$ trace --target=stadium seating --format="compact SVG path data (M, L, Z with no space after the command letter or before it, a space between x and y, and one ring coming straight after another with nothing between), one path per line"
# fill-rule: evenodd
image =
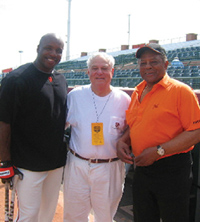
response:
M184 82L189 85L194 89L200 89L200 40L195 40L179 43L169 44L163 45L167 53L167 56L170 64L169 64L167 72L171 77L179 80ZM115 59L115 69L113 78L111 84L117 87L127 87L131 88L135 87L138 83L142 81L135 56L136 50L138 49L131 49L122 51L110 53ZM74 60L63 62L57 65L56 69L62 72L65 77L68 81L68 85L71 86L89 84L90 82L87 73L87 66L86 61L88 57L81 57ZM176 65L173 61L176 56L182 62L183 66Z
M169 66L167 71L169 75L170 76L174 78L182 81L191 86L195 89L199 89L200 87L200 70L199 66L184 66L184 68L178 67ZM138 83L142 81L141 77L140 76L139 69L129 69L119 70L115 69L114 76L112 80L112 84L113 86L122 87L128 87L132 88L136 86ZM70 71L71 72L67 72L63 73L63 74L68 81L68 85L70 86L79 85L89 84L90 82L86 71L77 71L79 72L73 71L74 72ZM188 78L192 78L189 81Z

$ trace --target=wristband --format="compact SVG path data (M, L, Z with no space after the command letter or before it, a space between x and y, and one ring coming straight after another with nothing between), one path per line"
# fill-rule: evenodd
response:
M14 172L13 166L12 166L10 161L4 161L6 162L1 162L0 165L0 178L3 179L7 179L13 177L15 173Z

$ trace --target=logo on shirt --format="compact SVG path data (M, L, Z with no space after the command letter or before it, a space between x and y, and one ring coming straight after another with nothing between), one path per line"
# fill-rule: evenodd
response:
M154 104L153 107L153 109L158 108L159 104Z
M200 120L196 120L198 121L194 121L193 124L196 124L200 122Z
M115 122L115 129L118 129L120 127L120 123L119 122Z

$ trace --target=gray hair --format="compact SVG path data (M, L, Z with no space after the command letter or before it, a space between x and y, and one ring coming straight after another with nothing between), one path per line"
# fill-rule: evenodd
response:
M92 62L94 58L99 57L103 58L104 59L108 62L112 69L113 67L114 69L115 61L115 60L113 56L111 55L106 54L108 53L102 52L97 52L99 53L95 53L91 56L89 58L87 61L87 67L90 68L91 62Z

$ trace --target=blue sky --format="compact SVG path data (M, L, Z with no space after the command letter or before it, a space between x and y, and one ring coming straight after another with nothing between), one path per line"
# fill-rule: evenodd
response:
M183 37L188 33L195 33L200 35L199 14L200 0L170 0L166 1L156 0L145 0L141 1L131 0L71 0L71 39L70 50L71 58L75 58L80 56L81 52L94 52L101 48L117 50L124 44L128 44L128 16L130 13L130 45L142 43L146 43L151 39L165 40L173 38ZM36 56L36 48L41 36L49 32L55 32L61 35L66 42L67 38L68 0L63 0L0 0L0 25L1 29L0 46L1 50L0 57L0 70L12 67L15 68L21 63L32 62ZM65 47L62 62L66 57L66 45ZM23 51L20 61L20 50Z

